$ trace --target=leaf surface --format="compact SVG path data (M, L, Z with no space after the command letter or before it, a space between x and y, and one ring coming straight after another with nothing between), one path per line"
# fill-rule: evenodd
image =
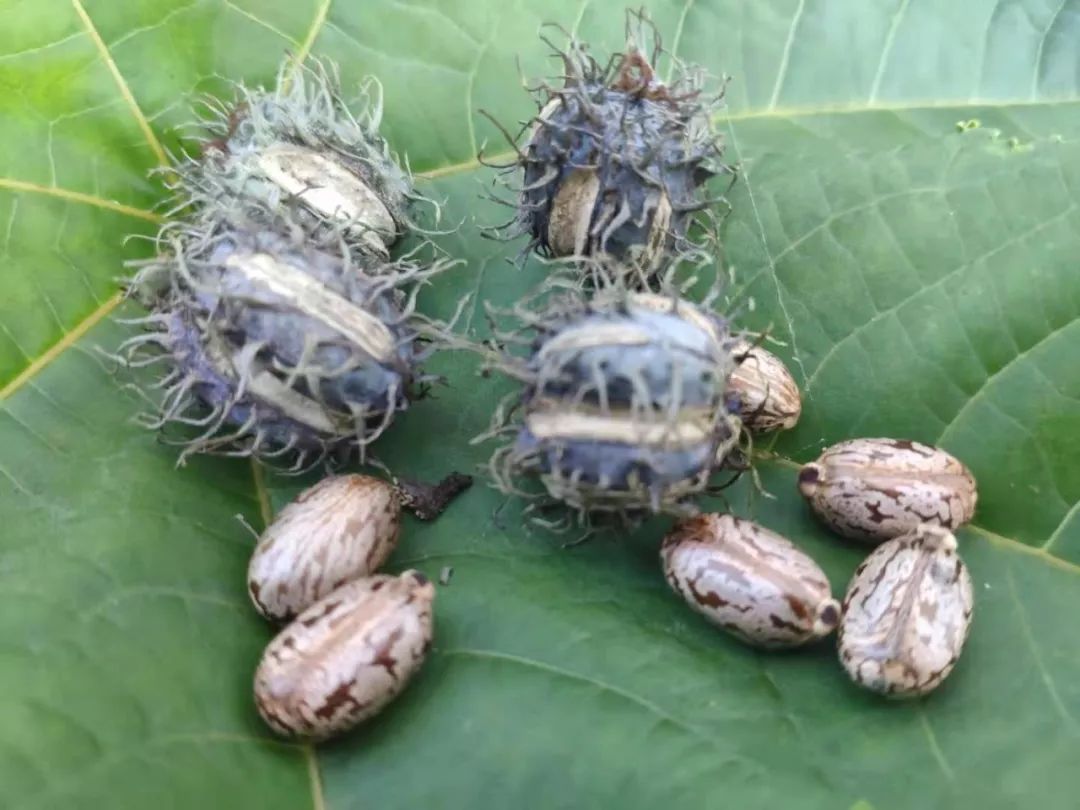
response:
M1080 152L1080 9L1068 0L843 2L839 0L703 0L653 4L651 11L674 52L731 78L719 127L740 170L723 239L748 328L770 328L806 394L801 425L757 452L768 500L744 483L730 496L730 507L792 537L822 563L839 594L866 550L836 541L811 521L793 486L796 468L829 443L854 436L901 436L941 444L973 467L982 495L974 524L959 536L976 585L976 622L962 662L941 691L921 702L886 703L848 684L829 643L792 655L759 654L713 631L670 594L657 569L658 520L631 537L597 541L570 551L524 525L494 492L478 485L435 525L410 524L391 566L455 571L437 599L437 645L421 676L389 711L342 741L316 748L273 740L252 709L250 678L270 631L247 605L243 579L253 541L234 515L258 525L302 486L234 460L200 459L174 470L175 453L128 423L138 406L93 351L118 342L116 277L148 248L125 235L153 233L160 187L145 175L180 143L176 133L196 93L225 91L227 78L269 84L284 54L332 56L349 84L374 73L386 86L386 135L462 227L443 244L468 264L430 290L422 306L445 315L464 293L475 295L468 328L482 332L480 302L511 303L541 277L504 261L518 249L480 238L504 213L480 197L493 178L474 156L506 149L480 108L511 124L532 114L517 71L533 79L556 70L535 31L546 20L577 30L602 54L623 41L622 7L609 3L377 0L371 2L6 0L0 37L0 499L0 806L24 808L657 807L821 808L1072 807L1080 787L1080 630L1073 617L1080 608ZM452 384L410 410L379 448L398 474L431 477L481 464L488 450L470 446L506 385L476 378L473 358L450 354L435 363Z

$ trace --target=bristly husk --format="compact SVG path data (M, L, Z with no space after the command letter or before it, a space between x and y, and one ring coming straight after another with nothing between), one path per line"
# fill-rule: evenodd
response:
M416 295L429 280L457 264L441 258L430 260L418 250L396 261L387 263L366 252L352 252L341 233L316 239L286 207L272 220L261 208L254 219L243 204L232 211L206 208L195 219L164 225L157 239L158 256L141 264L128 289L151 309L148 315L129 322L142 330L123 343L112 357L124 366L160 368L160 378L148 389L136 388L150 406L140 420L182 448L180 462L195 452L251 456L301 471L324 459L367 458L368 447L389 427L395 415L420 396L434 378L421 371L424 360L449 341L451 327L416 312Z
M537 114L522 126L517 138L503 129L515 149L515 160L500 167L506 185L515 193L515 217L495 231L511 239L525 233L530 239L522 254L534 251L543 257L611 257L649 283L636 285L660 288L654 276L689 253L699 252L716 231L714 205L724 200L707 198L706 182L716 174L734 172L721 162L724 144L713 128L712 117L722 103L723 85L712 97L705 94L706 74L670 56L674 80L664 83L653 69L663 52L657 31L643 11L627 15L627 50L602 63L591 55L587 45L570 36L564 50L549 43L564 67L561 87L545 81L530 89L537 103ZM515 145L520 135L527 135L522 147Z
M506 494L528 498L532 511L543 511L556 502L570 508L562 514L588 526L610 519L631 523L650 514L694 514L697 496L711 492L709 480L714 470L729 468L742 436L741 425L726 396L727 379L736 364L730 352L735 341L725 320L711 310L720 290L716 286L701 304L689 302L673 285L661 293L637 291L627 286L624 276L593 261L589 284L582 284L577 265L551 274L542 286L507 312L489 308L495 338L484 351L487 370L498 370L522 385L496 407L489 430L474 441L501 440L488 465L493 485ZM543 493L530 486L530 480L542 484Z
M310 232L340 231L353 249L385 257L398 238L410 230L425 231L426 227L414 219L409 206L418 200L429 204L437 221L439 206L415 191L408 166L402 166L379 131L383 110L381 85L371 76L360 84L358 97L349 103L343 97L336 66L328 61L310 60L306 67L286 59L271 90L235 83L233 100L225 101L212 97L201 99L195 153L175 156L174 165L163 172L175 194L169 215L185 215L202 207L247 202L252 206L247 216L269 222L281 205L299 201L295 215Z

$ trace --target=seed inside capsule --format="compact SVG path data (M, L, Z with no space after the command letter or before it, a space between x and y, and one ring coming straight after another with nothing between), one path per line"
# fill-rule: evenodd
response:
M750 644L767 648L794 647L830 634L840 621L839 603L832 596L828 579L814 561L788 540L752 522L728 515L706 514L679 522L664 540L661 556L668 583L689 605L713 623Z
M707 486L710 471L727 461L739 439L738 423L731 420L724 395L726 378L732 366L726 322L705 308L671 295L627 293L617 295L610 291L593 296L580 307L564 302L538 316L552 320L520 371L526 386L515 422L521 422L513 447L496 451L492 466L498 485L511 492L510 480L518 474L537 475L551 497L583 512L640 515L647 512L688 513L688 500Z
M346 226L357 230L368 245L378 253L386 256L388 247L397 238L397 225L389 210L363 179L339 163L313 150L291 145L276 145L256 155L256 164L269 180L317 212Z
M559 188L552 203L551 217L548 228L548 241L556 256L585 255L588 248L589 233L593 211L600 186L599 179L595 171L579 169L570 172Z
M923 524L934 524L955 530L973 517L977 500L976 483L971 473L959 460L942 450L913 441L878 438L846 441L828 448L815 462L804 465L798 474L798 488L816 515L840 536L870 542L878 542L906 533Z

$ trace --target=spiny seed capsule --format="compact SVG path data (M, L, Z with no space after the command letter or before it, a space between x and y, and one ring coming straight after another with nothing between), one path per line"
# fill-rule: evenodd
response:
M575 297L558 299L530 321L525 335L509 336L529 346L526 358L504 354L495 365L525 383L514 411L522 416L513 422L500 407L490 435L511 434L514 442L496 451L490 464L498 487L509 493L524 494L512 483L517 476L538 476L551 497L585 514L612 513L631 515L646 512L693 513L692 497L706 489L710 473L726 460L740 438L739 420L727 411L724 393L733 364L727 322L704 308L673 296L610 290L599 292L589 300Z
M432 640L432 605L435 594L434 586L418 571L407 571L397 577L381 575L349 582L307 609L270 642L255 673L254 694L259 713L275 733L321 740L345 731L376 714L398 695L422 664Z
M794 379L783 362L775 355L761 347L740 339L732 350L737 364L729 380L729 392L737 398L740 418L750 432L767 432L779 429L789 429L795 426L801 413L801 394Z
M162 252L133 279L133 289L153 288L151 315L134 321L145 330L120 346L117 359L130 366L157 365L165 370L156 387L164 390L163 396L146 395L156 410L142 419L150 427L182 432L175 442L185 445L180 461L193 452L214 452L291 460L298 470L327 456L366 450L429 379L419 366L438 345L439 326L413 312L414 296L419 284L453 265L440 260L426 267L407 260L384 266L372 257L343 254L305 234L293 222L282 220L273 228L241 221L207 219L190 224L165 226L159 240ZM436 341L421 346L421 337ZM369 262L376 271L363 272Z
M728 515L705 514L679 522L665 538L660 552L665 575L671 587L710 622L752 645L767 648L795 647L816 640L832 632L840 620L840 603L832 597L830 585L819 565L785 538L752 522Z
M840 659L849 676L862 687L893 697L912 697L925 694L938 687L955 666L968 635L973 607L973 592L969 572L957 553L957 540L948 530L935 526L919 526L914 531L881 544L857 569L846 592L838 638Z
M693 247L687 236L694 214L709 207L702 186L720 169L721 141L711 130L710 116L720 101L702 95L703 75L674 61L678 77L669 85L661 82L652 66L663 51L651 23L640 14L629 15L627 52L601 63L592 57L584 44L572 39L566 51L559 53L565 70L561 88L545 83L534 89L538 112L532 122L530 136L508 173L523 172L516 219L507 226L511 236L526 232L531 238L528 248L550 257L610 255L647 276ZM651 36L657 44L650 57L635 43Z
M399 496L391 484L373 477L353 474L329 477L303 492L280 512L262 535L249 564L248 589L255 607L269 620L288 620L346 582L374 574L395 548L399 536L401 506Z
M799 473L799 489L817 516L842 537L875 543L906 533L921 524L935 524L954 529L971 520L975 511L977 496L975 480L966 466L945 451L913 441L879 438L844 441L829 448L815 462L805 465Z
M304 225L310 231L326 223L340 228L352 247L386 257L390 247L409 226L408 202L417 198L408 172L402 169L379 132L382 110L381 88L373 78L362 83L358 100L350 106L342 96L336 68L332 63L313 60L310 67L299 67L290 59L282 65L275 89L250 89L238 83L234 101L205 100L209 115L200 123L205 133L201 155L178 160L173 177L182 207L220 206L223 199L252 204L252 211L276 212L286 202L299 201Z

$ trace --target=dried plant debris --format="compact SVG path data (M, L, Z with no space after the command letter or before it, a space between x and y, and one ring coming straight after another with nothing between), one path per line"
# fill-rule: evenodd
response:
M711 299L700 306L671 291L665 294L632 291L616 280L587 297L577 285L552 278L541 290L508 313L516 327L496 333L500 349L489 354L489 364L521 382L522 386L498 407L490 431L477 439L501 438L506 441L491 457L490 470L497 488L534 499L534 510L557 502L570 506L587 524L604 515L633 518L650 513L692 514L694 497L708 489L711 472L733 460L743 431L725 396L726 383L734 367L728 323L710 310ZM529 478L541 481L546 494L531 493L522 483Z
M247 207L246 216L273 216L282 205L297 202L303 226L314 233L327 224L341 230L352 249L386 258L392 245L417 224L410 219L410 202L427 199L415 192L409 170L402 167L379 132L382 113L382 88L373 77L362 82L357 100L349 104L343 97L336 68L331 62L310 61L310 67L299 67L288 59L281 69L273 90L236 85L233 100L203 99L203 118L195 125L201 144L197 154L179 157L167 175L177 194L173 214L204 207Z
M116 356L125 366L160 368L161 375L150 391L140 390L152 407L141 419L149 427L162 429L167 440L182 445L181 462L191 453L206 452L281 460L293 470L303 470L325 458L358 455L364 461L368 447L433 379L422 371L422 363L447 340L449 326L418 314L414 303L420 287L455 264L437 257L429 262L418 253L387 263L370 254L350 252L343 240L316 240L284 212L270 224L237 216L221 217L208 208L201 218L164 226L158 238L158 256L144 263L131 284L132 291L152 288L150 314L131 322L143 330L121 345Z
M545 81L531 89L539 112L522 129L525 139L510 166L500 166L508 185L515 184L517 214L500 229L508 236L529 235L528 248L546 257L609 256L619 260L624 268L649 275L670 265L672 260L701 248L690 235L694 218L707 224L715 201L708 199L704 184L717 173L732 171L721 163L723 145L710 120L722 100L723 84L713 96L705 93L706 77L700 69L686 66L668 54L675 79L664 83L654 69L663 52L658 32L642 12L627 14L627 50L600 62L585 44L570 36L565 51L549 43L565 68L559 87Z

